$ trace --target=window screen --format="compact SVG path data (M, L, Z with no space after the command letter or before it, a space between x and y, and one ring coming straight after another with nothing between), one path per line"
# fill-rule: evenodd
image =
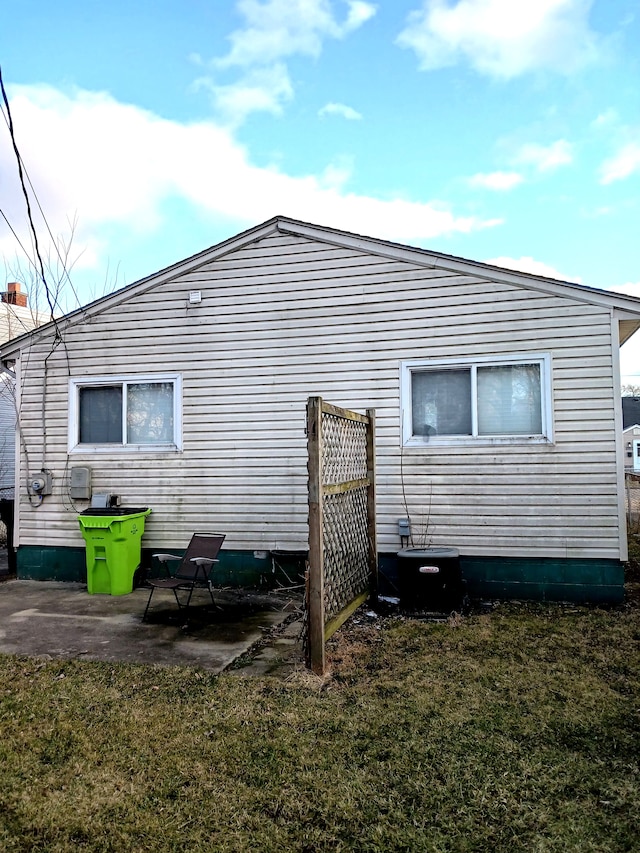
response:
M478 435L534 435L542 433L540 370L540 364L523 364L500 366L477 366Z
M471 374L469 369L444 369L413 373L412 399L413 434L422 436L435 435L472 435L471 388Z
M111 386L83 387L79 389L79 442L85 444L122 443L122 386Z
M139 444L148 443L168 443L173 441L174 431L173 417L174 405L174 388L172 382L161 382L157 383L149 383L131 384L127 386L127 443Z

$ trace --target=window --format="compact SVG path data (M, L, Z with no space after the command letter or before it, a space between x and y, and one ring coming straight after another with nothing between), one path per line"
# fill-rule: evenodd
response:
M460 444L539 443L551 441L550 359L547 354L511 358L404 362L401 369L403 445L446 444Z
M69 450L111 450L115 448L154 450L173 450L181 448L181 427L180 418L181 388L180 377L176 375L154 376L100 377L88 379L70 379L70 390Z

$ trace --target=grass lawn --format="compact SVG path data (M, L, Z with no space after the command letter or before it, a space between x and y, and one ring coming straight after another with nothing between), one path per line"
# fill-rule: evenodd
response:
M625 851L640 850L640 607L630 606L612 610L572 606L511 604L444 624L367 617L362 611L331 640L332 675L323 681L301 672L287 680L208 675L198 671L0 657L0 850L9 851L436 851Z

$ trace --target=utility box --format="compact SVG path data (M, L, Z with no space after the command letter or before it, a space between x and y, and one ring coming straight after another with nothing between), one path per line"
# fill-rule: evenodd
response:
M69 494L72 499L81 500L89 500L91 497L91 469L86 466L73 466L70 471L70 475Z
M141 539L144 532L146 518L151 512L150 508L110 508L101 509L88 509L81 513L78 518L82 535L86 544L87 589L90 594L100 593L114 595L124 595L132 592L134 575L141 562Z
M44 468L38 473L30 476L29 484L30 494L42 496L47 496L52 494L52 482L53 478L50 470Z

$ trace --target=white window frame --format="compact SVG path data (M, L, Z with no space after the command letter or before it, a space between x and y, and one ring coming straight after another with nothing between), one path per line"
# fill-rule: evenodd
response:
M553 436L551 355L547 353L532 353L502 356L470 357L431 360L427 359L413 360L402 362L400 368L401 442L403 447L451 446L471 445L476 446L493 445L552 444L554 440ZM542 433L533 435L478 435L477 396L477 368L485 366L515 366L527 364L538 364L540 368L540 385ZM424 435L417 436L412 434L412 374L426 371L452 368L471 368L472 435Z
M182 379L180 374L128 374L124 375L80 377L69 379L69 402L68 447L69 453L98 453L131 452L146 453L173 452L182 451ZM129 444L126 440L127 433L126 424L126 385L143 383L173 383L173 407L174 441L159 443L143 443ZM123 436L122 443L87 444L79 442L80 391L83 388L97 388L103 386L119 386L123 387Z

